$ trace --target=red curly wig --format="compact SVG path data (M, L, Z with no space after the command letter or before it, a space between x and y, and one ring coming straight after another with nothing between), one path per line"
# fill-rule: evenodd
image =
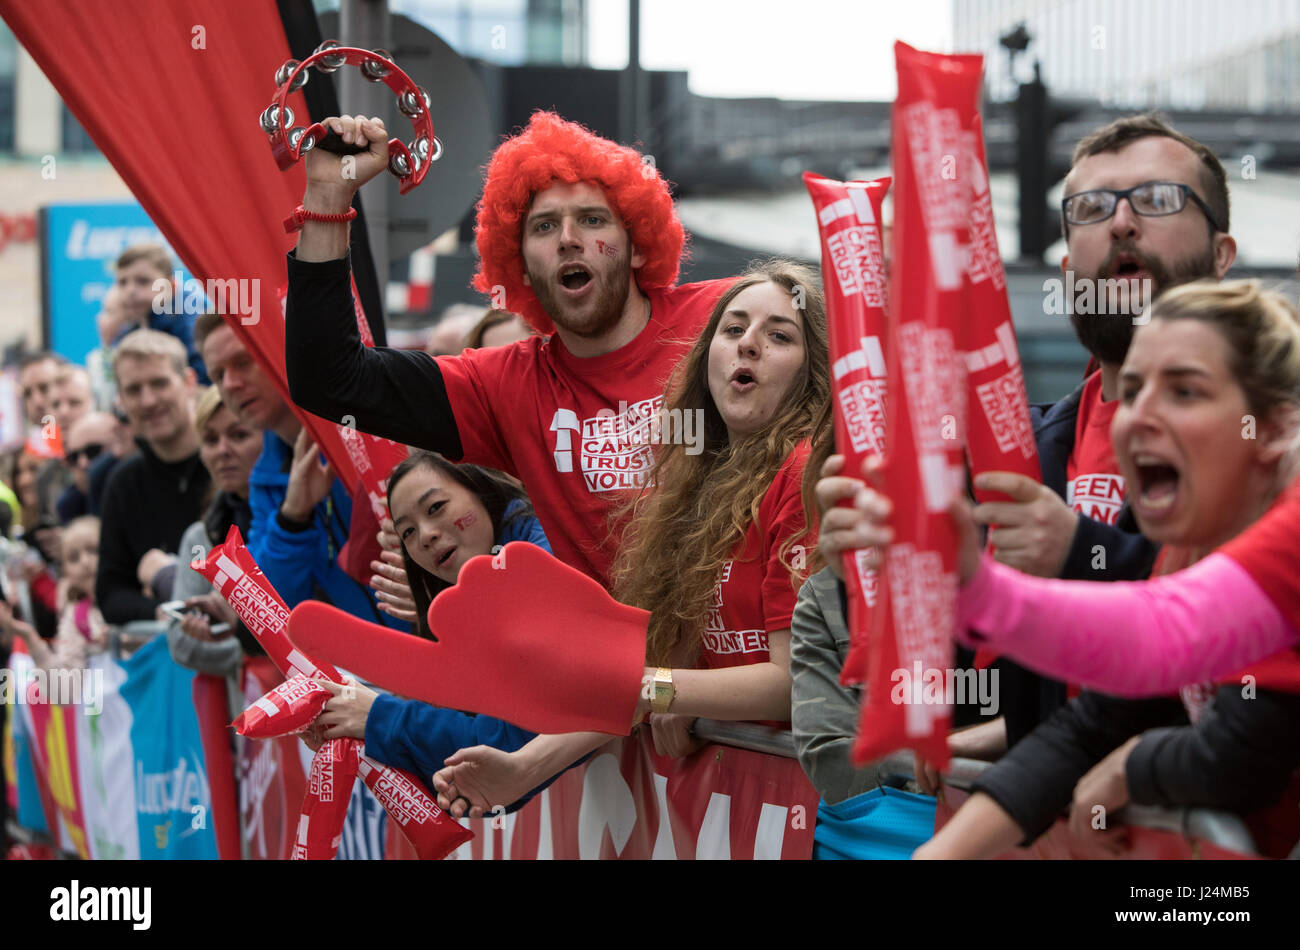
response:
M500 144L488 164L483 195L477 207L476 238L480 261L472 286L488 295L495 288L504 288L505 306L543 334L554 333L554 325L531 288L524 283L525 269L521 248L523 221L536 194L557 183L593 182L603 189L613 211L626 226L632 245L645 256L645 264L633 273L637 284L642 290L672 286L677 278L685 237L666 183L654 166L644 162L638 152L598 136L582 126L550 112L537 111L522 132Z

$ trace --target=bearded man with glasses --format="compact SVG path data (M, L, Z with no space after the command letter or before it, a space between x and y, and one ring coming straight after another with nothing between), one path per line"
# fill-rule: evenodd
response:
M1132 580L1148 576L1158 548L1139 533L1125 502L1126 487L1118 469L1108 431L1116 407L1117 377L1143 309L1165 289L1196 279L1223 279L1235 259L1236 246L1229 229L1229 200L1224 167L1207 147L1175 130L1152 113L1120 118L1079 141L1065 182L1062 221L1068 251L1060 263L1066 286L1075 289L1069 316L1078 338L1100 368L1057 403L1031 407L1043 479L1041 484L1011 473L991 473L988 488L1005 492L1013 501L978 505L975 520L990 527L989 538L998 559L1029 574L1069 579ZM1067 701L1067 686L1004 660L997 660L1003 718L950 736L952 755L995 759ZM996 799L1017 794L1013 786L982 788ZM924 770L917 774L923 788L932 788L937 776Z

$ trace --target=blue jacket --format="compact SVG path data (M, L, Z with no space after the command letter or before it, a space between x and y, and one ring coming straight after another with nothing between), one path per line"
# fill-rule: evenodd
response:
M433 773L444 767L444 760L458 750L477 745L485 745L508 752L514 752L535 737L535 733L497 719L437 707L380 693L371 708L366 723L364 741L366 754L380 763L410 771L427 785ZM552 552L539 521L534 517L511 519L512 512L518 512L523 502L515 501L506 509L506 522L497 539L499 546L514 541L527 541ZM507 811L517 810L562 774L562 770L509 807Z
M252 514L248 546L255 560L290 609L307 599L320 599L359 618L405 631L411 626L377 609L374 592L347 574L338 563L339 550L348 539L353 503L342 482L336 478L326 499L315 508L311 527L300 531L289 530L277 515L286 495L293 449L270 430L265 432L263 450L249 476L249 502Z

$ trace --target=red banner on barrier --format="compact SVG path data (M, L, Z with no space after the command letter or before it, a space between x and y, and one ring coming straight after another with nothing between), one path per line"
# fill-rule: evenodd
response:
M225 678L199 673L194 678L191 688L210 791L211 815L219 856L223 860L238 860L241 856L238 803L234 766L228 732L230 713Z
M586 859L810 859L819 797L796 760L713 744L684 759L656 755L649 730L641 729L632 737L611 741L582 766L568 771L514 815L501 814L468 823L477 835L452 856L479 860ZM389 857L409 856L409 851L393 850L391 834Z
M298 737L281 737L273 739L240 742L237 763L240 823L243 829L245 856L250 859L291 859L298 818L306 790L306 776ZM269 658L258 657L246 660L242 673L241 692L250 705L284 680Z

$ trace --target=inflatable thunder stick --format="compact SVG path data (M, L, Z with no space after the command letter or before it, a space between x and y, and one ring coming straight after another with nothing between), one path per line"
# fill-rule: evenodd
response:
M967 262L969 313L964 346L969 405L967 449L972 472L1009 471L1041 481L1041 474L1006 286L1005 274L997 242L981 123L976 115L971 131L963 135L967 142L965 180L970 186L970 244ZM978 502L1004 497L999 493L976 490Z
M937 766L947 764L950 711L944 686L951 680L957 587L957 538L947 507L964 485L966 381L962 356L967 308L966 255L970 239L970 198L961 162L980 92L982 57L923 54L900 42L895 45L899 91L892 115L894 175L894 217L888 352L888 456L884 472L885 493L892 499L895 538L882 569L868 658L868 678L853 755L858 764L900 747L910 747Z
M863 462L871 456L884 456L886 381L884 342L886 331L886 277L884 261L882 205L891 180L840 182L806 172L803 177L816 210L821 242L821 264L826 300L834 396L834 428L836 451L845 457L844 475L861 478ZM878 572L866 564L870 548L843 552L843 571L848 589L850 648L841 672L841 684L860 684L866 676L870 608L875 606ZM851 499L839 504L852 508Z
M294 675L261 697L239 715L232 724L238 734L247 738L271 738L287 735L296 735L306 730L320 713L331 694L315 680L299 675Z
M225 542L212 550L204 563L194 565L224 597L290 683L297 677L345 682L339 671L329 664L319 664L292 645L287 634L289 611L244 545L237 527L232 526ZM328 740L316 754L328 760L320 764L323 783L328 778L329 795L341 795L342 805L308 791L294 856L328 859L334 855L344 811L357 770L339 750L339 740ZM418 806L406 808L401 814L392 814L422 859L441 859L474 836L441 810L412 776L376 763L373 767L402 789L409 789ZM262 698L276 706L275 689ZM343 783L336 781L336 768L342 768ZM307 833L315 816L315 830ZM328 824L338 817L337 827ZM318 766L314 759L313 776Z

